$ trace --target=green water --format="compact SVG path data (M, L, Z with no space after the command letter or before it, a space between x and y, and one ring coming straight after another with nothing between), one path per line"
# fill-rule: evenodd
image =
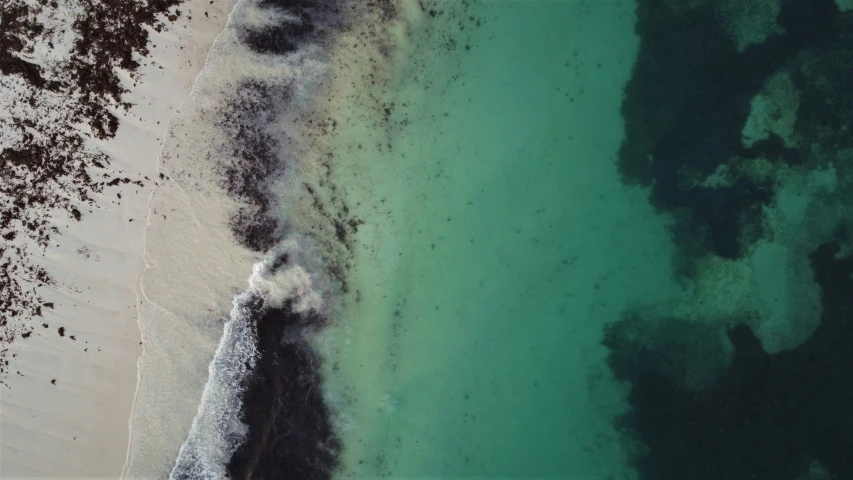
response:
M650 210L643 191L621 186L614 161L623 135L619 106L637 49L631 2L501 2L476 4L459 17L436 17L400 67L397 88L384 94L394 105L391 129L381 150L362 145L348 149L359 176L345 181L352 198L361 200L354 213L364 220L349 299L326 340L340 387L336 394L345 430L345 476L631 478L624 465L627 447L610 423L624 408L624 390L610 379L600 342L603 324L616 320L628 304L659 301L672 294L669 243L664 221ZM445 52L446 34L462 23L458 49ZM351 144L366 131L351 127Z

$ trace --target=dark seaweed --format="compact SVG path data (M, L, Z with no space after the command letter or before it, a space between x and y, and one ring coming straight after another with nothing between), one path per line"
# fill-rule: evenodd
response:
M270 196L267 183L282 166L277 154L280 148L280 139L273 137L266 129L267 125L273 122L278 102L286 102L291 95L289 86L276 86L256 81L249 81L240 85L235 94L236 99L223 114L219 124L231 139L231 161L223 165L223 182L229 194L242 200L245 204L231 218L231 230L240 243L254 251L263 252L275 245L280 239L279 222L276 213L271 211Z
M280 308L256 308L257 347L259 354L256 365L246 382L243 403L242 421L249 426L248 436L232 457L227 466L229 475L235 479L273 479L285 477L296 479L329 479L338 464L340 441L331 425L331 412L325 401L321 390L320 359L307 340L306 333L325 322L314 313L302 314L294 312L290 302Z
M26 109L37 111L51 107L44 102L45 95L61 95L67 99L60 114L61 120L18 118L14 112L7 112L8 122L3 126L18 134L20 140L0 150L0 234L3 240L0 249L0 346L33 331L32 319L41 315L41 307L48 306L34 288L55 283L46 271L31 258L33 248L27 246L25 236L38 249L46 249L58 230L51 217L56 212L63 212L75 222L84 217L83 207L94 207L90 193L101 192L114 181L142 183L107 172L110 159L106 154L86 148L87 134L70 127L71 123L87 124L96 138L113 138L118 127L118 120L111 110L130 107L121 100L125 92L116 69L121 67L132 74L140 66L134 58L148 54L148 28L160 29L164 20L177 18L177 12L169 12L182 0L107 0L80 2L83 11L75 18L69 18L67 28L77 34L71 56L56 66L37 65L26 60L30 42L50 33L37 20L39 13L58 8L58 2L7 0L0 4L0 76L21 78L27 93L22 98ZM0 349L0 384L6 376L5 349Z
M298 21L288 21L276 26L271 26L258 30L251 30L244 33L242 40L253 50L259 53L280 55L288 53L296 50L298 39L314 31L314 25L309 14L303 11L299 13Z
M310 38L315 40L324 28L331 27L335 18L340 12L340 1L336 0L260 0L259 7L274 10L291 17L276 25L270 25L256 29L248 28L238 30L238 36L250 49L261 54L282 55L290 53L298 49L300 45ZM314 17L320 17L321 21L317 22Z

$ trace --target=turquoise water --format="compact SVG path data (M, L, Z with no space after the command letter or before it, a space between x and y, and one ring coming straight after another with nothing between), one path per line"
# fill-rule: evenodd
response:
M161 207L197 198L184 223L219 217L209 234L170 229L168 247L158 258L164 269L145 275L161 297L187 291L202 304L168 299L176 311L214 311L207 299L241 292L250 268L243 247L265 256L234 303L196 409L199 374L212 355L213 330L184 320L145 350L136 411L135 465L160 469L185 437L173 471L174 478L273 476L367 478L766 479L851 478L849 418L853 273L849 159L853 151L849 93L852 17L830 0L703 1L639 0L633 2L417 0L359 2L337 11L337 3L248 0L240 4L207 67L171 138L169 177L184 183ZM199 275L192 269L201 254L206 269L222 275ZM202 288L184 286L186 271L202 279ZM220 235L226 224L240 245ZM214 201L225 185L229 201Z
M615 156L622 139L621 94L637 52L632 2L520 2L508 1L451 7L426 23L426 29L398 69L396 88L382 94L393 104L388 134L380 150L356 138L365 131L353 127L348 153L358 175L343 174L357 217L363 218L350 296L340 315L341 324L330 333L332 376L352 385L342 395L346 422L344 475L420 477L522 477L631 478L624 465L628 446L613 429L612 419L624 410L624 394L603 363L606 351L600 344L603 324L617 320L625 305L661 300L675 291L669 276L670 247L664 220L653 213L642 190L625 190L616 171ZM447 50L448 38L456 38L457 49Z

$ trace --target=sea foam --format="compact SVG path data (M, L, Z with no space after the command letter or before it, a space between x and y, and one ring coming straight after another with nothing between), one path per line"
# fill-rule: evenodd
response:
M209 367L209 377L198 412L186 441L181 448L176 464L171 474L171 479L215 479L228 478L226 466L235 451L246 437L248 428L241 420L242 396L246 379L255 367L258 354L256 346L257 334L255 324L263 308L279 308L287 301L293 301L293 310L298 313L321 312L323 305L322 285L321 272L310 273L302 265L291 263L294 258L305 257L304 252L299 252L300 240L292 236L267 254L265 259L253 266L253 273L249 280L249 289L234 298L233 306L220 343Z

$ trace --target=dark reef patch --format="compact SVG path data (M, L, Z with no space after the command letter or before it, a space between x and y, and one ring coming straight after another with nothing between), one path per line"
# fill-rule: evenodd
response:
M733 159L765 157L770 163L799 163L804 152L780 147L778 139L759 142L750 148L742 146L741 134L750 112L750 102L770 76L801 53L827 47L838 40L837 8L832 0L782 0L778 22L785 31L740 52L727 34L711 2L694 8L673 10L667 0L643 0L638 3L636 30L641 39L637 62L626 88L622 111L626 124L626 138L620 150L618 163L623 182L651 186L650 200L659 211L679 212L679 221L688 224L681 229L700 233L676 238L679 248L707 250L725 258L740 258L751 244L742 237L749 211L773 201L773 185L764 180L742 176L733 187L703 186L702 181Z
M806 52L797 59L792 77L795 84L802 94L795 127L803 137L811 140L814 146L829 146L835 151L853 148L853 111L853 91L848 87L853 76L853 64L850 60L853 56L853 18L848 14L837 21L836 35L833 41L826 44L818 56L811 52Z
M808 207L849 210L853 171L844 151L853 148L853 98L848 87L853 74L853 14L841 13L833 0L779 0L778 32L739 52L727 35L713 0L673 9L669 0L639 0L636 31L641 40L639 56L626 90L622 110L626 123L626 138L619 153L619 169L624 183L650 187L650 201L658 211L672 214L671 234L676 246L675 271L679 277L693 279L701 266L696 260L714 256L735 260L748 257L756 243L771 238L764 206L774 203L781 177L776 172L810 172L832 168L837 182L832 198ZM850 249L850 220L835 221L831 210L824 225L819 212L801 226L810 242L806 248L815 282L820 288L822 311L818 328L796 348L768 355L750 327L756 318L730 318L717 328L679 319L647 317L632 311L606 329L604 344L610 351L607 363L617 378L629 386L629 410L616 425L637 447L632 462L642 480L722 479L755 480L853 479L853 271ZM747 147L740 137L749 116L752 100L779 72L789 75L798 95L790 144L774 134Z
M300 314L293 311L292 304L288 302L281 308L256 308L257 349L259 353L256 366L246 381L241 420L249 427L248 436L232 457L226 468L232 479L264 479L285 478L318 480L330 478L337 465L341 445L331 423L331 412L325 401L321 390L320 359L306 338L305 334L324 322L314 313Z
M640 312L630 312L625 314L621 321L608 327L605 337L605 344L612 352L609 357L609 366L621 379L630 381L652 375L659 375L670 381L680 383L693 387L704 387L716 381L721 373L729 364L729 356L718 339L718 331L712 327L675 318L649 319Z
M609 364L617 377L631 385L629 400L633 410L619 420L620 430L644 444L643 452L634 459L634 465L643 479L668 480L748 480L796 480L806 473L815 461L835 479L853 479L853 361L853 256L838 257L839 245L825 243L810 256L815 277L822 290L823 320L810 339L794 350L771 354L765 353L759 341L747 326L739 324L727 332L734 350L730 363L714 382L699 388L688 387L682 375L671 375L702 364L705 360L677 355L684 349L673 349L666 343L651 345L636 342L632 322L622 321L610 326L604 344L610 348ZM688 322L675 322L664 326L670 338L701 338L704 334ZM719 364L710 361L708 370L719 370ZM718 342L712 334L705 338L710 345Z

